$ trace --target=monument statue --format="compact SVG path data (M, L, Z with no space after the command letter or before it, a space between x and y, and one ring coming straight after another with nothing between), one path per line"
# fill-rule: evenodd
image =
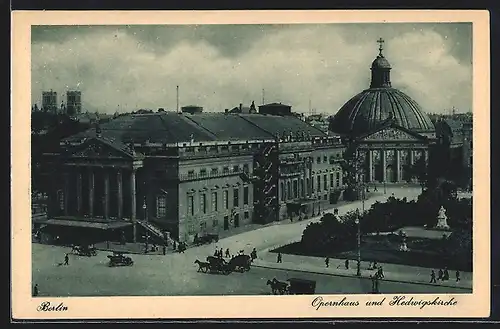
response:
M438 219L436 227L438 229L448 229L450 228L448 224L447 223L447 219L445 207L441 206L438 212L437 221Z

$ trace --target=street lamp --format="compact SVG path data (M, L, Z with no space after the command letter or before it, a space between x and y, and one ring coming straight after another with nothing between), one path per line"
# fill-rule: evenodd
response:
M360 216L359 209L360 208L356 209L356 213L357 217L356 216L355 222L357 226L357 274L355 275L360 276L361 276L361 241L360 222Z
M146 232L145 237L145 252L147 253L149 249L149 236L148 232ZM147 209L146 202L146 198L144 198L144 202L142 206L142 207L144 214L144 219L146 222L147 214Z

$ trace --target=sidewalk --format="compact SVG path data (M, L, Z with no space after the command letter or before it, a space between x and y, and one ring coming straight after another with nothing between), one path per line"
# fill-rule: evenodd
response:
M325 265L324 258L284 254L282 255L283 263L277 263L277 254L265 250L260 252L257 259L253 262L253 266L267 268L287 270L339 276L344 276L355 277L357 270L357 260L350 260L349 265L349 269L345 269L345 260L330 258L329 267ZM427 268L385 263L377 263L384 268L384 277L383 281L389 281L413 283L458 288L468 290L472 290L472 273L466 272L461 272L461 281L456 282L454 270L450 270L450 280L446 281L439 281L436 283L429 283L431 269ZM373 270L368 270L369 262L361 261L361 276L367 278L376 272ZM438 269L435 269L436 275Z

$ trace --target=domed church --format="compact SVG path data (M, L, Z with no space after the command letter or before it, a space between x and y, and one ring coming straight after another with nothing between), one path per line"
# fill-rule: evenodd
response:
M435 143L436 136L434 124L429 117L421 108L416 101L401 91L392 87L390 76L391 66L389 62L383 55L383 46L384 40L380 38L376 41L380 44L379 53L371 65L371 80L370 87L348 100L330 120L329 128L332 132L341 136L345 140L356 144L363 167L363 178L365 182L378 183L376 182L399 183L409 182L413 180L410 174L410 169L422 156L428 164L430 146Z

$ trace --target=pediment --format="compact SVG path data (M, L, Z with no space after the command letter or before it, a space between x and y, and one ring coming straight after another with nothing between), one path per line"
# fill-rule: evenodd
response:
M88 158L104 158L108 159L113 158L117 158L130 159L131 155L124 151L113 147L103 142L96 139L92 139L77 147L71 151L71 157Z
M391 128L386 128L369 135L362 139L364 141L422 141L423 137L419 138L419 136L410 133L393 127L389 127Z

